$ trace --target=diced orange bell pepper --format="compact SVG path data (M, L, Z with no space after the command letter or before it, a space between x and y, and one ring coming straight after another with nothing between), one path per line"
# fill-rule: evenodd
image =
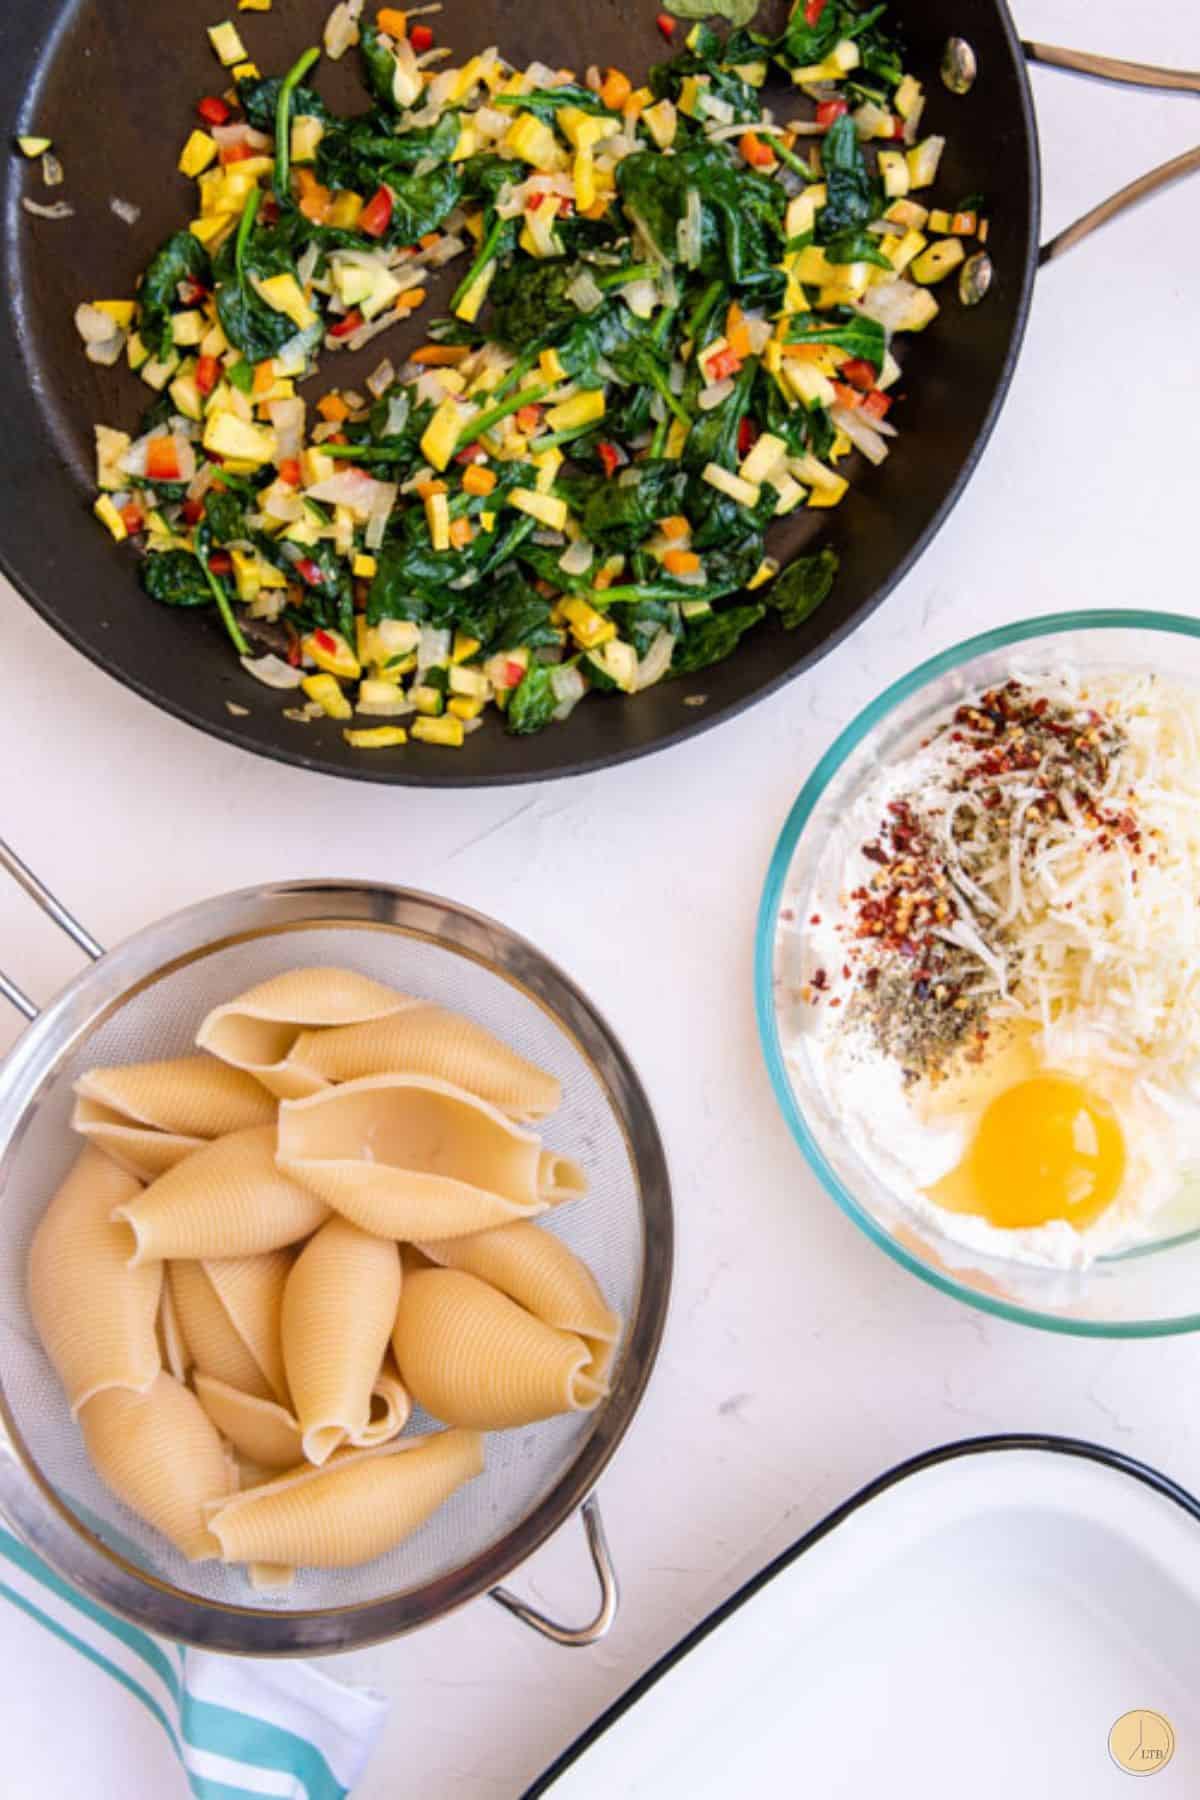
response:
M427 297L427 290L421 287L417 287L406 290L397 298L395 310L402 313L414 311L424 304Z
M340 423L349 416L350 409L339 393L332 392L323 396L318 400L316 409L326 421Z
M462 479L462 484L464 491L474 496L488 496L496 487L496 476L491 469L476 464L472 464L465 469Z
M267 359L255 365L253 377L253 394L259 396L269 391L276 381L275 373L271 358Z
M450 521L449 534L451 545L458 549L464 548L472 541L474 531L470 518L461 517Z
M672 540L682 539L690 535L691 528L689 520L683 515L670 515L659 520L659 528L663 535Z
M314 224L326 223L332 201L331 191L318 181L312 171L306 168L298 168L296 174L299 190L299 211Z
M453 367L466 360L471 353L471 347L467 345L443 345L434 343L422 346L411 353L409 360L419 365L429 367Z
M628 77L619 69L613 67L606 70L603 83L600 89L600 98L605 106L616 113L622 110L632 91L632 84Z
M764 169L773 167L777 160L773 151L755 132L747 130L739 139L739 150L744 161L751 167Z
M673 549L665 553L661 559L664 567L671 573L677 576L681 576L698 573L701 567L701 559L695 552L677 549Z
M377 14L377 24L380 31L395 39L403 39L407 34L407 17L403 10L391 7L380 8Z

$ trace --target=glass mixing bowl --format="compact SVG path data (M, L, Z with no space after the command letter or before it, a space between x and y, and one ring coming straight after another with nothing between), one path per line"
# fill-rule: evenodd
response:
M827 1103L803 1049L784 1057L783 1037L797 973L786 964L796 933L780 933L781 910L805 918L823 858L835 843L837 822L882 767L913 750L935 718L970 692L1018 673L1032 674L1065 664L1084 672L1150 671L1176 683L1200 687L1200 621L1178 615L1128 610L1067 612L1028 620L971 638L924 663L885 691L846 728L814 768L790 812L771 861L759 915L755 967L756 1001L761 1040L774 1090L790 1129L822 1184L847 1215L898 1263L942 1291L999 1317L1058 1332L1112 1338L1165 1335L1200 1329L1200 1227L1163 1229L1154 1240L1097 1260L1083 1270L1052 1269L968 1250L920 1219L865 1163Z

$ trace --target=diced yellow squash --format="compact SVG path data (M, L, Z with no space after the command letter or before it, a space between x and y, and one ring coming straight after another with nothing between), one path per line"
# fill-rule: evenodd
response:
M533 466L537 469L536 488L539 493L546 494L551 491L563 462L563 452L553 445L549 450L534 454L532 458Z
M586 152L594 149L597 144L621 129L620 122L614 118L587 112L572 106L565 106L558 109L555 116L558 128L577 152Z
M449 159L451 164L463 162L476 153L479 148L479 138L476 129L471 124L465 124L460 129L458 139Z
M561 614L569 626L575 642L583 649L593 649L616 637L617 631L615 623L600 611L581 598L568 598L560 603Z
M816 208L811 190L807 190L792 197L788 204L785 219L785 236L789 239L806 234L814 229Z
M254 552L235 548L230 551L238 599L244 603L249 603L257 598L262 584L260 579L257 556Z
M807 407L829 407L833 405L836 397L829 379L816 365L793 357L783 359L782 370L783 376L792 394Z
M193 374L181 374L170 385L169 391L173 403L180 414L187 419L198 422L204 417L204 399L199 390Z
M745 480L714 462L709 462L702 473L702 479L716 491L734 500L741 506L750 507L756 505L760 494L759 486Z
M116 542L122 542L127 538L128 532L120 513L108 494L101 494L94 503L93 510L95 515L108 530Z
M318 315L308 303L296 277L291 272L254 280L255 290L268 307L288 318L300 332L309 329L317 320Z
M829 81L838 81L861 64L861 55L857 43L850 39L844 39L837 42L827 57L821 62L796 68L792 73L792 80L797 85L807 85Z
M418 683L409 688L408 697L412 705L419 714L426 717L439 717L444 710L445 697L441 688L430 684Z
M330 207L328 223L341 229L351 230L355 228L365 204L362 195L350 190L345 190L335 194Z
M540 258L555 257L563 253L563 244L556 231L557 213L549 208L541 207L526 211L519 239L520 248L527 254Z
M936 179L945 142L944 137L932 136L923 140L907 152L907 163L911 190L931 186Z
M52 139L48 137L30 136L19 136L16 141L19 149L27 158L36 159L45 154L52 146Z
M124 331L131 327L135 312L135 302L131 300L99 300L91 302L93 307L113 320L114 324Z
M207 323L204 313L197 309L191 309L173 315L171 322L172 341L176 347L191 348L198 346L202 341L207 331Z
M210 413L206 420L203 441L205 449L226 458L232 458L260 466L277 460L278 444L276 433L272 428L243 421L229 412Z
M461 718L449 715L438 717L421 716L414 720L411 729L411 735L420 741L444 747L461 748L466 736Z
M561 530L565 527L568 516L568 508L565 501L550 494L543 494L527 488L515 488L509 496L510 504L549 529Z
M350 729L343 732L344 739L352 748L363 749L378 749L402 746L408 742L408 734L404 728L393 726L383 726L365 729Z
M202 216L190 222L189 229L192 235L210 251L216 248L219 244L233 229L236 223L236 217L231 213L220 213Z
M144 362L139 371L141 379L158 393L163 391L180 366L180 357L173 352L165 359L151 359Z
M747 591L751 591L766 584L778 573L779 565L776 559L766 556L759 565L754 574L746 584Z
M360 714L373 715L378 717L399 716L411 710L411 704L400 688L397 679L376 677L363 680L360 684L357 695L356 709Z
M769 483L776 490L775 516L783 516L794 510L806 497L806 490L786 472L774 472Z
M606 408L605 393L602 387L582 391L548 409L546 416L546 423L552 431L567 430L597 422L604 416Z
M478 317L498 266L498 261L494 259L486 264L471 284L454 310L457 317L467 323L474 323Z
M902 198L908 193L910 185L910 177L907 159L905 153L895 150L883 149L878 152L878 170L883 183L885 196L892 199Z
M339 631L325 630L307 635L302 640L302 650L322 671L330 675L348 679L357 679L361 673L361 665L351 646Z
M483 531L490 534L495 531L496 523L496 515L494 511L483 511L479 516L479 525Z
M672 419L668 432L664 452L666 458L677 459L681 456L690 432L690 426L681 420Z
M907 119L911 114L922 97L922 84L910 75L905 75L896 89L893 99L894 108L901 118Z
M353 717L353 709L334 676L326 672L302 678L301 688L309 699L319 704L326 715L334 719L345 720Z
M889 248L886 252L896 273L902 273L926 248L927 240L921 231L908 230L894 248Z
M130 369L135 372L139 371L150 359L150 353L139 334L135 330L128 339L126 346L126 354Z
M355 578L369 580L376 575L378 568L377 559L373 555L366 553L359 553L355 556L352 566L352 573Z
M312 487L334 475L342 465L315 446L302 449L300 458L303 486Z
M365 321L376 317L393 304L402 290L400 282L386 269L381 269L375 274L370 293L361 301L360 307Z
M449 689L452 694L485 700L491 697L491 685L484 671L478 668L453 665L449 672Z
M216 141L205 131L194 129L190 134L179 157L178 168L181 173L190 178L198 177L215 159L218 149Z
M454 638L451 659L452 664L457 665L467 660L481 648L481 644L479 640L457 629Z
M808 245L796 253L795 269L800 280L811 285L824 285L840 279L840 271L848 265L837 265L829 262L823 249L816 245Z
M909 272L912 279L923 287L928 287L942 280L964 260L966 252L962 240L956 237L950 237L929 245L912 263Z
M325 131L324 123L314 115L304 114L292 119L290 145L290 156L293 164L304 164L313 162Z
M447 702L447 712L458 720L467 721L479 717L487 703L485 699L478 696L455 695Z
M560 152L551 127L531 113L519 113L502 140L503 147L522 160L542 171L551 171L560 164Z
M871 284L874 265L863 263L845 265L840 277L820 288L817 302L818 310L844 305L851 305L863 296Z
M433 493L428 496L425 502L425 512L432 546L435 551L444 551L450 549L450 522L448 496L444 493Z
M591 150L580 150L575 155L572 168L572 175L575 191L575 204L577 212L582 213L587 212L595 203L597 198L594 159Z
M118 464L130 447L131 439L130 434L102 425L96 425L94 429L96 457L97 486L103 490L116 491L125 485L126 479Z
M272 0L238 0L239 10L246 10L258 12L267 12L271 10Z
M235 82L241 82L261 79L261 71L256 63L248 59L237 63L231 68L231 74Z
M436 408L420 440L421 453L430 465L440 471L447 468L471 415L459 403L455 397L448 395Z
M379 622L373 629L373 642L376 648L378 660L385 661L398 656L406 656L417 649L420 641L420 627L412 621L387 619Z
M208 34L212 47L218 58L225 67L230 67L246 59L247 53L235 25L230 22L224 22L208 29Z
M687 117L695 119L701 116L702 110L701 94L703 88L709 85L707 78L688 75L682 79L678 104L678 111Z
M336 258L332 264L330 274L333 287L338 298L346 308L353 308L369 296L373 289L376 271L372 268Z
M541 352L539 359L539 370L545 380L552 382L564 381L567 377L567 372L560 359L557 350L549 349Z
M783 462L787 454L787 446L783 439L770 432L763 432L757 439L740 464L738 473L742 479L756 486L769 478L773 470Z
M642 112L641 121L649 132L656 146L661 150L669 149L674 142L678 126L678 120L675 106L670 100L662 99Z

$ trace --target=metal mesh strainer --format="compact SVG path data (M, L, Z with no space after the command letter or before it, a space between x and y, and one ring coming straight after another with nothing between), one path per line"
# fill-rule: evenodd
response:
M3 977L2 990L34 1021L8 1060L0 1098L0 1405L10 1442L0 1457L0 1504L23 1534L70 1579L147 1627L187 1641L260 1655L349 1648L413 1628L486 1589L561 1642L593 1641L612 1619L616 1590L590 1488L626 1428L649 1376L665 1313L671 1257L671 1198L661 1144L640 1083L603 1022L569 981L533 948L492 921L431 897L395 889L322 882L290 884L225 895L164 920L105 955L12 854L0 845L0 860L96 961L42 1015ZM110 1494L91 1469L59 1384L33 1331L25 1293L26 1255L38 1218L80 1147L69 1127L72 1082L89 1066L183 1054L209 1007L275 974L303 964L338 964L453 1008L488 1028L562 1081L563 1105L544 1130L547 1142L582 1161L591 1183L587 1201L561 1210L548 1225L587 1261L625 1325L610 1398L596 1414L567 1416L525 1430L488 1434L486 1472L464 1488L401 1548L358 1569L301 1572L287 1595L255 1593L240 1570L213 1563L190 1564ZM605 1597L599 1617L577 1632L558 1627L494 1587L580 1503ZM409 1430L428 1429L430 1421L417 1414Z

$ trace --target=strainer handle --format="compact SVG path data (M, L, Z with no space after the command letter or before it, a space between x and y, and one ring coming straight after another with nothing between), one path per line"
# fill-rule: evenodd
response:
M6 842L0 839L0 864L41 909L90 959L95 960L103 955L102 947L45 885ZM38 1007L10 977L0 971L0 995L7 999L30 1022L38 1016Z
M619 1586L604 1529L596 1496L592 1494L584 1501L580 1510L589 1549L601 1589L601 1605L593 1620L584 1626L573 1628L561 1625L526 1603L506 1588L496 1587L489 1594L523 1623L559 1645L570 1647L584 1647L594 1644L606 1635L615 1619L619 1603Z

